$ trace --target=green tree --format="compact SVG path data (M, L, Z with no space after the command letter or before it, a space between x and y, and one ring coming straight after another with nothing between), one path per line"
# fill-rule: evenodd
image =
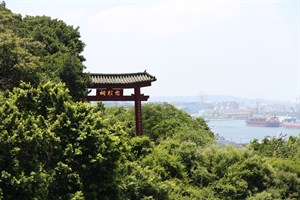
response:
M4 199L48 199L66 199L83 197L87 199L118 199L120 194L118 168L128 149L125 134L120 126L111 126L108 119L103 118L101 112L96 108L80 102L74 103L63 84L47 83L34 88L26 84L21 84L21 88L16 88L11 92L7 92L1 95L0 114L0 188Z
M209 129L203 120L198 118L193 121L192 117L185 112L180 110L176 108L172 105L167 103L161 105L155 104L147 104L143 105L142 116L143 118L144 134L149 136L153 141L158 142L168 137L173 137L177 133L181 131L187 131L185 132L196 131L209 131ZM213 138L213 134L211 132L210 137Z
M53 81L57 83L61 81L65 83L69 90L74 100L83 100L87 93L86 89L89 82L89 75L84 72L85 67L82 62L86 60L81 54L84 49L84 44L80 39L79 28L74 28L65 24L63 21L44 16L41 17L37 16L36 17L28 16L24 18L11 12L11 11L1 6L0 19L1 23L0 28L0 47L1 51L0 64L1 71L0 76L1 89L12 89L20 84L21 81L28 82L35 86L41 82Z
M0 34L0 87L2 90L7 89L11 89L15 87L19 86L21 81L30 82L36 86L41 79L41 66L42 64L39 57L33 55L29 48L35 49L40 47L41 49L42 45L37 42L33 42L32 40L15 37L13 32L9 31Z
M85 44L80 39L79 28L74 28L64 23L63 21L44 16L30 17L24 17L23 26L27 31L25 36L40 42L45 45L45 49L42 58L44 65L45 72L51 75L50 78L53 79L57 78L65 82L71 94L76 100L80 100L86 96L86 88L89 81L88 74L82 72L85 68L82 62L86 59L80 54L83 52Z
M0 24L0 32L3 32L8 29L13 30L15 30L19 28L22 22L22 18L21 15L15 14L13 13L4 6L0 6L0 19L1 23Z
M276 137L270 138L266 137L260 142L257 140L255 140L250 143L250 147L254 149L255 151L261 155L269 157L279 157L284 158L299 159L300 157L300 137L291 136L286 140L285 140L283 135L280 135L280 137Z
M4 2L3 0L0 4L1 7L5 8L6 6L5 0Z
M259 156L254 156L237 162L228 168L228 170L223 178L218 181L215 187L216 192L224 199L244 199L249 196L253 195L253 194L262 192L268 188L271 184L272 176L272 170L270 166L263 160Z

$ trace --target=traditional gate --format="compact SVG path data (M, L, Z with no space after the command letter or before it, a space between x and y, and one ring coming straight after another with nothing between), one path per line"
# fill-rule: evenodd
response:
M109 74L91 73L90 76L91 80L90 89L96 89L96 96L87 96L87 101L135 101L135 108L136 130L136 135L139 136L143 135L142 124L141 101L147 101L149 97L141 93L141 87L151 86L151 82L156 81L156 78L146 72L138 73L114 74ZM128 95L124 95L124 89L134 89L134 94Z

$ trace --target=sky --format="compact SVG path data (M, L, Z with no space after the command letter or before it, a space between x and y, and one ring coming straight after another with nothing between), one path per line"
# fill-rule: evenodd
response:
M150 87L141 89L146 94L152 96L187 96L210 95L224 95L258 99L290 101L300 97L299 24L300 0L84 0L6 0L6 7L15 13L19 13L23 16L45 15L65 21L69 25L78 27L83 41L86 45L83 55L88 60L84 63L88 72L107 73L128 73L141 72L145 70L156 77L157 81Z

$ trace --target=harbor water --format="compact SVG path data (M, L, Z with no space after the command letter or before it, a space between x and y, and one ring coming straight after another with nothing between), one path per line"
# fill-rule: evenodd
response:
M244 120L210 120L207 124L215 134L217 134L222 137L226 140L237 143L248 143L253 140L256 139L261 140L266 137L268 136L272 137L276 137L280 135L280 134L284 135L288 138L290 136L298 136L300 133L300 129L288 129L281 127L258 127L246 126L246 124Z

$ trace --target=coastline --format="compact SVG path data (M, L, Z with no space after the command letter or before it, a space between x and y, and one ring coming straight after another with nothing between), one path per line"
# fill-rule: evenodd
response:
M261 140L266 137L277 137L281 134L287 136L285 137L294 136L298 136L300 133L300 129L289 129L282 127L264 127L246 126L246 124L244 120L209 120L207 123L213 132L217 135L217 134L225 139L225 140L239 144L243 144L248 143L255 139Z

